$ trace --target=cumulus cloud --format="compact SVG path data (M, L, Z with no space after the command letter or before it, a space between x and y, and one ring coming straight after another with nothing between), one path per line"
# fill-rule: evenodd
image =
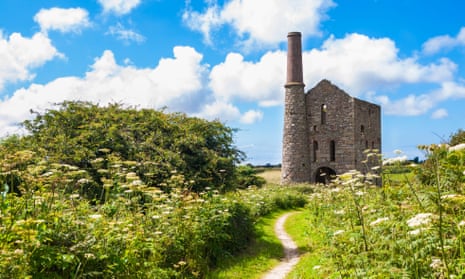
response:
M448 50L458 46L465 46L465 27L462 27L456 37L452 37L448 35L443 35L432 38L426 41L423 45L423 52L428 55L435 54L443 50Z
M420 64L415 57L400 58L394 42L388 38L370 38L364 35L353 33L341 38L331 37L325 41L320 49L314 49L303 54L304 66L304 79L310 84L314 84L324 77L334 82L352 94L359 95L364 92L403 84L423 82L434 83L452 79L457 66L450 60L443 58L439 62L425 65Z
M286 53L279 51L275 52L269 52L263 55L259 61L255 63L243 60L245 59L241 54L235 53L228 54L225 61L213 67L210 74L210 80L209 85L217 99L228 101L234 101L239 100L251 102L257 102L262 106L267 106L281 104L283 97L283 87L285 80L285 66Z
M432 113L431 118L434 119L440 119L444 118L448 116L448 113L446 109L441 108L436 110Z
M60 57L62 56L52 44L49 38L41 33L34 34L31 38L27 38L18 33L12 33L9 37L5 37L0 30L0 61L2 61L0 64L0 92L7 82L13 82L30 80L35 76L30 70L41 66L48 61L56 57Z
M42 9L34 16L34 20L39 24L42 31L46 32L49 30L55 30L59 31L63 33L70 32L80 32L84 28L90 26L90 22L88 17L88 13L85 9L79 8L68 8L70 9L56 8L57 7L49 9Z
M251 124L260 121L263 117L263 112L256 110L250 110L248 111L242 115L240 121L245 124Z
M116 63L113 53L107 49L102 56L96 59L94 63L84 77L62 77L43 85L33 84L26 88L19 89L10 97L0 101L0 126L3 127L1 134L15 129L17 123L30 118L29 111L31 109L40 111L64 100L81 100L104 104L114 102L121 102L128 105L135 105L144 107L159 108L166 106L170 109L177 111L188 111L187 107L182 107L184 102L179 102L180 99L189 99L192 95L201 94L203 77L206 67L201 61L203 56L190 47L175 47L173 51L174 57L161 59L156 67L139 69L131 66L122 66Z
M129 13L129 12L140 4L141 0L98 0L98 2L102 5L104 13L113 13L117 15L123 15Z
M217 1L207 1L209 5L203 12L194 11L189 8L184 12L183 17L184 22L192 29L202 33L207 43L211 43L211 33L225 26L231 27L242 40L246 46L274 45L287 39L286 35L289 30L305 30L304 36L311 36L320 35L319 26L321 21L327 18L326 11L330 8L335 5L331 0L290 0L286 1L274 0L231 0L226 2L223 6L219 6Z
M461 99L465 99L465 85L452 81L446 81L438 84L438 88L422 94L416 95L411 94L406 97L392 101L389 96L384 95L376 96L371 96L371 98L379 103L383 106L383 111L387 114L392 115L413 116L425 114L440 103L448 100ZM443 109L439 109L432 113L432 118L441 118L447 116L447 112Z
M119 40L124 41L122 42L128 43L132 42L141 43L145 41L145 37L142 35L133 30L126 28L120 23L117 24L109 27L107 34L114 36Z

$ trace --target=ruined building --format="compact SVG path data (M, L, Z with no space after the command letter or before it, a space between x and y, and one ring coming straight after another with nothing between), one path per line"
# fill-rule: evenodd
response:
M365 150L370 149L375 149L381 152L381 109L378 105L354 98L327 80L323 80L306 93L304 92L301 38L301 33L291 31L288 35L287 78L285 86L285 101L283 147L282 152L282 183L318 182L325 183L332 176L355 170L365 173L372 167L373 163L367 165Z

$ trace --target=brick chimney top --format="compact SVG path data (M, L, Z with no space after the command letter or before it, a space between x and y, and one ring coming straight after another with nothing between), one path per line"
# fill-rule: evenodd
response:
M289 32L287 37L288 39L287 62L287 77L286 86L299 85L303 85L303 74L302 57L302 53L301 32Z

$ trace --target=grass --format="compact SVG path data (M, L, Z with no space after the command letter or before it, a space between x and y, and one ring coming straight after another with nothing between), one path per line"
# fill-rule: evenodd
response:
M275 266L284 255L282 246L279 240L274 233L274 223L279 216L283 214L283 211L279 211L262 218L257 222L256 227L258 236L252 245L241 255L236 257L232 257L225 261L220 263L216 269L205 277L209 279L218 278L248 278L252 279L261 277L263 273Z
M267 169L262 172L260 172L256 175L263 177L267 182L267 183L274 184L280 184L281 182L281 169L279 168L270 168L272 169Z
M296 243L301 254L301 258L298 264L294 268L292 272L286 277L287 279L314 278L336 278L332 268L330 268L334 265L330 257L329 258L325 239L326 235L323 230L323 227L311 227L310 224L309 215L306 209L297 212L289 217L285 224L285 229Z

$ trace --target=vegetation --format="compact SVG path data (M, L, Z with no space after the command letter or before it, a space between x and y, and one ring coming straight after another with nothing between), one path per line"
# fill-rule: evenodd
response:
M465 147L458 145L453 147L432 145L427 147L427 161L431 160L434 172L434 181L430 184L424 184L407 173L401 183L384 183L383 187L376 187L366 183L366 176L356 172L341 175L337 181L329 187L315 187L308 204L302 213L291 217L289 233L295 238L304 256L298 265L288 278L462 278L465 274L465 248L464 244L465 208L464 182L465 172ZM430 166L419 166L409 165L412 172L417 169ZM390 177L387 181L393 181Z
M178 114L166 114L158 111L123 108L119 105L101 107L88 103L66 102L59 109L47 111L24 124L31 134L23 137L15 136L4 139L0 146L0 278L149 278L203 278L215 266L247 248L257 234L254 225L260 217L275 211L304 205L307 199L299 192L288 192L276 187L257 190L263 180L254 176L250 169L236 167L243 154L232 145L233 130L216 121L211 122ZM245 190L226 191L239 188ZM256 186L248 187L250 182Z

